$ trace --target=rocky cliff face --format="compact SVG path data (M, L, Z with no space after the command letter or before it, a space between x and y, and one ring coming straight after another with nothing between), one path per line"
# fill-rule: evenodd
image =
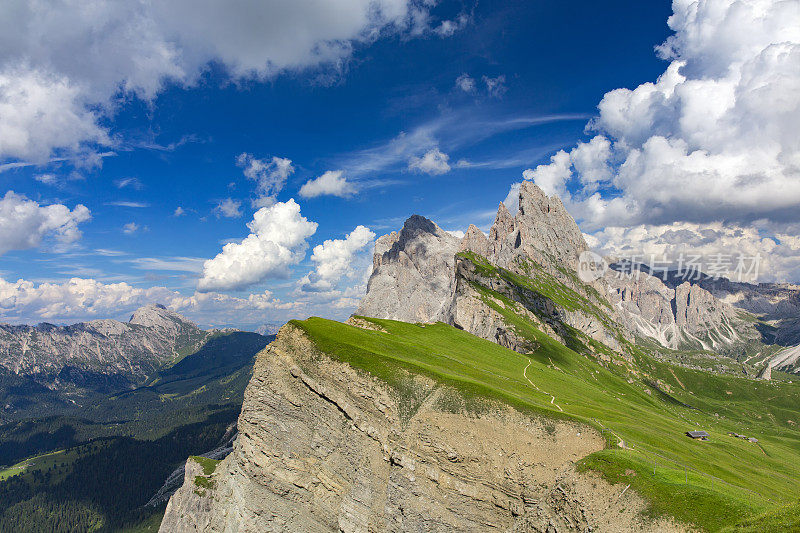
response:
M609 299L619 311L619 315L627 328L641 336L655 340L665 347L676 349L703 349L715 351L724 351L735 345L760 340L761 335L756 329L752 320L744 320L743 313L698 285L685 281L673 288L659 278L642 271L631 275L623 274L610 270L605 277L609 288Z
M582 234L574 220L557 197L547 197L541 189L532 182L526 180L521 186L519 194L519 210L513 218L503 203L499 205L495 221L490 229L488 239L482 239L477 236L478 230L472 226L462 241L461 248L483 256L493 264L500 267L515 270L520 259L533 262L555 275L562 274L561 269L575 273L579 255L588 248Z
M301 330L289 323L258 357L238 425L239 437L231 454L209 475L191 460L187 465L184 485L169 501L160 531L174 533L194 531L285 532L468 532L665 531L674 527L667 523L643 524L640 520L641 500L630 491L608 485L597 477L578 475L572 466L581 456L603 448L603 439L593 430L568 422L546 422L495 403L477 413L456 412L452 398L459 393L422 376L409 374L404 378L415 382L415 390L424 391L419 408L409 413L402 408L399 397L388 385L318 351Z
M472 224L460 241L425 218L416 215L409 218L401 232L383 236L377 241L368 291L355 314L415 322L442 321L462 328L474 334L521 351L527 350L526 344L516 341L513 331L497 312L488 307L473 285L482 284L521 304L544 331L562 339L558 331L566 326L576 327L591 337L615 348L619 347L620 333L604 315L617 313L613 308L607 307L600 313L595 312L603 303L601 294L606 290L602 280L597 282L597 288L580 283L575 274L579 256L587 247L579 228L557 197L548 198L533 182L524 182L520 189L518 214L513 217L501 202L488 237ZM571 293L585 305L569 305L546 289ZM539 289L514 282L513 273L527 278L536 277L542 285ZM492 269L501 269L487 277L474 264L475 260L488 262ZM498 275L501 270L513 275Z
M359 307L359 314L376 316L409 322L428 322L443 314L445 303L453 288L454 257L459 248L459 240L426 218L416 215L409 218L400 232L393 232L377 239L373 261L373 272L368 282L368 290Z
M765 344L800 345L800 290L797 286L738 283L707 277L689 281L669 272L665 279L647 274L646 268L634 275L623 275L611 269L600 279L583 284L576 275L579 256L588 249L580 229L557 197L547 197L533 182L524 182L520 188L518 213L512 216L502 202L487 236L472 224L460 241L425 218L413 215L401 231L378 239L368 291L356 314L416 322L443 321L522 352L529 348L514 333L498 310L486 305L486 294L475 286L487 288L517 304L538 329L566 344L565 328L574 328L614 350L637 336L652 339L666 348L682 350L709 350L735 356L743 355L758 368L766 362ZM773 361L789 371L798 367L792 358ZM475 262L487 264L491 275L482 267L476 268ZM760 325L753 314L767 323Z
M11 374L32 376L49 388L58 388L61 383L82 384L100 376L112 375L132 383L139 382L161 365L175 357L179 351L199 346L209 334L181 316L157 304L138 309L127 322L105 319L65 326L57 326L45 323L34 326L0 325L0 367Z
M800 285L784 283L769 283L753 284L736 282L725 279L704 278L695 283L709 292L717 299L731 306L751 313L774 327L768 340L783 346L793 346L800 345Z

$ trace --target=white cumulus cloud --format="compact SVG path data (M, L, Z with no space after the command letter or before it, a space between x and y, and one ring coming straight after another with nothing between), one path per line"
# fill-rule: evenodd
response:
M71 210L63 204L42 205L12 191L8 191L0 201L0 256L12 250L21 250L39 246L45 238L51 238L62 244L67 244L78 240L81 236L79 224L88 221L91 217L89 209L79 203Z
M346 276L351 278L358 275L362 265L355 261L356 254L366 249L368 245L372 244L375 238L375 233L363 225L359 225L343 239L336 239L326 240L321 244L314 247L311 259L316 265L316 269L300 281L301 289L308 292L329 291L333 290L341 279Z
M11 158L44 163L49 159L55 146L78 154L85 143L109 145L111 141L106 130L98 124L99 115L88 106L94 101L85 92L83 87L62 75L16 66L0 67L0 158Z
M794 235L786 235L776 231L766 221L759 221L753 225L745 227L717 222L699 224L684 222L675 222L663 225L639 225L627 228L617 227L606 228L588 237L592 245L602 254L616 259L655 265L662 268L668 265L673 269L691 262L700 265L702 271L708 272L713 268L721 270L717 273L738 281L779 281L789 279L800 279L800 240L795 236L799 226L793 228Z
M115 317L126 318L134 310L146 304L160 303L178 312L184 313L196 320L203 320L208 323L217 323L223 316L232 322L247 323L256 323L264 320L264 312L270 310L292 310L303 305L278 300L268 291L243 297L237 297L216 293L196 293L186 296L165 287L136 288L126 283L105 283L89 278L72 278L60 283L36 283L22 279L13 282L0 278L0 318L3 322L26 323L36 323L43 320L60 321Z
M291 198L288 202L278 202L271 206L262 208L255 213L252 221L247 224L250 234L239 243L233 242L226 244L218 255L204 263L202 276L198 285L198 290L203 291L240 289L257 283L269 277L286 276L289 266L300 262L304 257L308 246L307 239L316 232L317 223L308 221L300 212L300 206Z
M676 32L658 50L670 63L655 83L645 83L633 89L617 89L606 94L598 106L600 113L590 126L600 134L570 151L556 153L550 164L538 166L527 176L549 192L561 194L588 231L612 225L661 224L676 221L708 222L722 219L746 223L760 218L800 220L800 138L795 127L800 121L800 23L800 3L774 0L674 0L669 25Z
M300 196L307 198L312 198L325 195L344 197L350 196L356 192L356 187L345 178L341 169L336 171L327 171L320 176L310 180L303 184L299 191Z
M411 0L363 0L284 2L223 2L176 0L163 2L98 0L90 2L7 0L0 7L0 157L42 163L59 153L74 155L111 143L109 132L102 119L113 115L120 101L133 95L151 102L168 81L189 87L197 82L212 61L221 66L232 79L265 79L285 71L325 66L337 70L349 58L356 44L368 44L386 33L402 32L413 35L426 31L428 2Z
M408 168L415 171L422 172L433 175L440 175L449 172L451 168L448 162L449 156L438 149L440 148L433 148L420 157L412 157L409 161Z
M610 90L598 105L599 114L588 127L597 134L589 141L553 155L549 163L525 171L523 178L533 180L549 194L558 194L587 233L599 232L599 242L613 242L637 248L637 239L651 236L676 223L695 225L680 233L688 238L704 224L711 228L721 222L748 235L747 239L731 239L727 233L716 232L715 247L739 246L747 250L758 248L775 271L798 279L799 273L780 256L790 248L777 235L792 235L788 228L800 221L800 139L796 127L800 120L800 3L776 0L674 0L669 25L674 33L657 51L669 64L658 79L631 89ZM507 202L513 205L516 200L513 184ZM747 233L752 226L760 228L758 236Z

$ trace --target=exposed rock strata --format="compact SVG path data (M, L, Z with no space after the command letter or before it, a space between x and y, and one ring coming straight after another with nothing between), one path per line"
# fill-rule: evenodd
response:
M199 487L200 466L188 462L184 486L170 499L160 531L174 533L193 531L291 532L404 532L663 531L672 527L669 523L647 524L641 522L642 501L630 491L621 495L623 487L612 487L594 476L578 476L572 466L576 460L603 447L603 439L593 430L568 422L543 422L501 405L488 404L480 413L453 413L452 391L428 379L408 374L408 382L413 384L413 410L386 384L318 352L298 327L286 325L275 342L258 356L238 425L239 435L234 450Z

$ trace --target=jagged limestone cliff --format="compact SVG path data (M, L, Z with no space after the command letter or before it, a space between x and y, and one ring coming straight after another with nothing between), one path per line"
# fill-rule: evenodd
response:
M501 202L488 238L473 225L460 241L427 219L416 215L408 219L400 232L381 237L376 244L373 268L366 295L359 306L358 315L421 322L442 321L512 348L525 351L525 343L517 342L514 332L498 313L487 306L479 286L500 292L502 296L522 304L547 332L564 342L565 328L574 328L616 350L627 333L615 324L620 320L602 295L607 289L602 279L594 285L582 283L575 274L579 256L588 249L580 229L557 197L547 197L533 182L524 182L520 189L518 213L513 217Z
M641 271L630 275L620 275L612 270L606 274L609 290L609 299L618 311L624 325L631 331L639 335L655 340L665 347L676 349L726 350L735 345L758 340L762 337L752 320L744 317L749 314L717 298L699 285L685 281L673 288L657 277Z
M524 353L529 347L497 309L487 303L487 298L504 299L521 305L537 327L566 345L570 336L585 336L621 353L638 338L648 339L669 350L713 351L746 363L746 369L728 360L724 370L754 374L766 364L792 371L800 366L794 358L776 360L773 356L779 349L768 345L794 346L800 343L800 291L791 287L737 283L701 276L692 280L681 279L672 272L664 279L648 274L646 268L629 274L610 269L600 279L583 281L577 274L580 255L589 249L577 225L557 197L547 197L534 183L525 181L519 189L519 211L513 216L502 203L487 236L472 224L460 241L431 221L417 215L408 219L401 231L382 236L377 243L367 292L356 313L360 315L416 322L442 321Z
M170 499L161 528L161 532L216 531L265 532L269 531L316 532L417 531L421 532L540 531L663 531L675 527L668 523L644 524L640 518L643 502L634 494L606 484L594 475L577 475L573 465L579 458L603 448L605 442L595 430L572 422L543 419L499 403L472 399L456 389L411 371L393 371L391 384L321 351L302 329L290 323L282 328L276 340L258 356L238 425L239 435L233 452L209 474L198 463L188 462L184 486Z

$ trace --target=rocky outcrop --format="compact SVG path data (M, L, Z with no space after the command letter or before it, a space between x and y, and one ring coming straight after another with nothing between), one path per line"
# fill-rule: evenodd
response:
M520 189L518 213L513 217L504 204L500 204L488 237L472 224L460 242L430 221L417 215L408 219L400 232L382 236L376 243L372 272L366 294L355 314L413 322L442 321L462 328L476 335L522 351L531 348L513 330L498 312L488 307L472 286L477 282L521 304L520 312L524 313L543 331L563 340L559 332L565 325L578 328L589 336L614 348L618 348L620 332L609 326L614 322L599 316L616 311L603 305L600 294L605 291L602 281L597 282L601 292L580 282L575 275L579 254L587 249L582 233L559 199L546 196L533 182L524 182ZM470 252L489 262L492 268L500 268L524 277L541 274L547 285L558 286L584 300L587 308L559 303L550 297L503 278L481 276L469 256L454 257L457 252Z
M525 317L541 331L565 344L564 317L554 303L549 299L500 277L483 275L475 263L466 258L457 258L456 267L456 285L451 302L447 305L448 313L442 320L475 335L495 342L510 349L523 353L533 352L536 346L516 332L499 311L488 305L485 298L491 299L495 306L504 309L510 305L514 306L513 313ZM476 286L484 287L505 298L505 300L479 293Z
M185 463L184 472L184 483L169 499L159 531L171 533L176 532L195 532L208 531L213 515L214 499L210 490L212 488L211 483L216 483L210 476L206 476L202 465L190 457Z
M319 351L298 327L287 323L273 343L258 356L238 424L239 436L232 453L208 476L193 462L187 463L184 486L169 501L160 531L174 533L201 531L218 532L473 532L662 531L670 529L669 523L646 524L641 521L642 501L633 492L610 486L596 476L578 475L572 465L580 458L605 446L598 432L571 422L541 420L500 404L487 403L479 412L456 411L458 392L419 375L405 374L402 380L414 386L414 410L403 405L403 397L385 383Z
M442 229L426 218L416 215L406 221L401 231L382 236L376 242L373 260L373 271L368 283L367 293L361 302L357 314L380 317L409 322L429 322L444 312L443 307L453 290L454 255L459 251L459 239Z
M733 313L731 308L718 300L709 292L696 285L692 285L687 281L675 288L675 308L676 324L678 328L690 335L705 335L710 331L725 324Z
M519 209L515 219L515 228L517 236L514 240L514 245L520 252L540 265L556 264L571 271L575 271L580 253L588 249L580 229L557 196L547 197L542 190L531 181L526 180L521 184L519 196ZM498 264L505 267L509 264L498 257Z
M519 195L519 208L516 215L512 216L504 204L500 204L493 224L489 231L487 246L474 235L476 228L472 232L468 231L462 242L462 249L472 251L486 258L494 265L514 270L520 257L531 261L557 275L563 268L571 272L575 271L580 253L588 249L583 236L573 218L567 211L558 197L547 197L542 190L531 181L524 181L520 188Z
M514 219L504 204L501 202L498 207L497 213L493 224L490 229L489 236L489 250L487 256L488 259L496 261L504 255L504 251L508 251L507 255L510 257L512 248L515 241L514 234L515 230Z
M44 323L36 326L22 325L0 325L0 366L13 374L31 376L50 388L58 388L62 381L80 385L82 381L90 381L99 375L103 376L114 375L116 379L135 383L139 382L164 363L174 358L179 350L197 347L210 335L183 317L159 305L152 305L138 309L127 322L105 319L65 326L58 326Z
M490 243L485 234L477 228L474 224L470 224L459 246L459 251L470 251L487 258L492 252Z

